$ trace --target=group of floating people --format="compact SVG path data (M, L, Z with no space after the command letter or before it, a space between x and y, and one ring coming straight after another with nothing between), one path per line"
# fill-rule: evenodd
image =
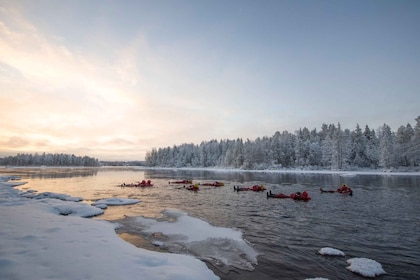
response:
M271 189L267 194L267 199L270 198L290 198L294 200L308 201L311 199L308 193L305 191L301 193L302 192L291 193L293 194L287 195L282 193L278 193L276 194L271 192ZM265 191L266 189L264 185L255 185L250 188L246 187L244 187L234 186L234 191L255 191L253 192Z
M183 188L187 190L196 191L200 190L200 186L208 186L219 187L224 186L224 182L219 182L217 181L209 183L197 183L193 184L192 180L181 180L177 181L169 181L169 184L184 184ZM289 195L282 193L274 193L270 190L267 194L267 198L289 198L294 200L303 201L307 201L312 200L307 191L300 192L296 192ZM353 192L351 188L347 184L343 184L335 190L325 190L322 188L320 188L321 193L338 193L352 196ZM243 191L252 191L257 192L266 191L266 187L263 185L255 185L251 187L246 187L234 186L234 191L238 192ZM128 184L123 183L120 187L149 187L153 186L151 180L142 180L141 182Z
M169 181L169 184L187 184L182 187L188 190L194 191L198 191L201 184L201 186L205 186L220 187L225 185L223 184L225 183L216 181L211 183L198 183L192 184L192 180L182 180L178 181Z
M290 198L294 200L307 201L311 200L311 198L307 192L307 191L293 193L289 195L288 195L281 193L274 194L270 190L267 194L267 199L270 198ZM351 188L346 184L342 184L338 189L334 190L324 190L320 188L321 193L333 193L337 192L338 193L352 196L353 192Z

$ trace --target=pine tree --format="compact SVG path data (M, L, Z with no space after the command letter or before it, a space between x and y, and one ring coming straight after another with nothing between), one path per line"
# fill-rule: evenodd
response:
M392 167L394 163L394 148L393 150L394 142L394 138L390 128L388 125L384 124L379 130L379 165L384 168L388 168L387 169Z

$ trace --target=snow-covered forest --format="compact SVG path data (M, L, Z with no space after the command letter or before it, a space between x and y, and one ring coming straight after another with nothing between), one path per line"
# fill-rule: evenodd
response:
M184 144L177 146L162 148L154 148L146 154L146 165L153 167L214 167L248 169L283 169L294 168L317 169L345 170L364 169L380 169L418 170L420 166L420 116L417 116L414 128L409 124L400 126L394 133L386 123L375 131L366 125L363 129L357 124L354 130L342 129L340 124L323 124L320 130L310 130L306 128L300 129L293 134L286 131L280 132L275 132L273 136L258 138L253 141L240 139L232 140L214 140L203 142L199 145L191 144Z
M37 154L39 153L31 154L26 154L20 153L15 156L11 156L0 159L0 165L23 166L80 166L100 166L98 159L93 158L86 156L76 156L73 154L54 153L56 154L49 153Z

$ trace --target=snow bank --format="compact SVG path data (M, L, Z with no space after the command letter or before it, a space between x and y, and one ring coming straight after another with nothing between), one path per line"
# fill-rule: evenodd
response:
M44 200L44 205L48 206L47 211L52 212L50 213L57 214L66 216L70 215L72 216L87 217L91 217L103 214L104 212L103 210L97 207L91 206L81 203L76 203L64 201L60 201L55 199Z
M105 221L80 218L87 213L80 208L81 203L77 202L57 200L46 197L42 199L28 199L21 196L19 191L0 181L0 234L1 238L0 263L0 279L102 279L149 279L218 279L210 269L201 261L191 256L154 252L138 248L124 241L116 235L115 230L116 225ZM90 208L101 209L86 205Z
M340 251L340 250L329 247L324 247L319 250L319 254L323 255L338 256L345 256L344 252Z
M348 260L347 259L347 263L351 265L347 267L346 268L351 271L362 275L365 277L375 277L386 273L383 269L381 264L373 260L366 258L353 258Z
M251 247L247 241L242 238L242 232L234 229L213 226L206 222L197 218L191 217L186 213L176 210L165 210L163 213L163 220L157 220L149 218L137 217L135 220L140 231L148 235L150 239L155 239L151 242L174 252L187 252L212 263L220 269L229 269L229 266L251 271L254 270L253 264L257 264L257 257L259 254Z
M42 192L44 193L34 194L31 196L25 195L25 197L38 199L49 198L57 199L65 201L69 201L78 202L83 201L83 198L81 197L72 197L66 194L63 194L51 192Z

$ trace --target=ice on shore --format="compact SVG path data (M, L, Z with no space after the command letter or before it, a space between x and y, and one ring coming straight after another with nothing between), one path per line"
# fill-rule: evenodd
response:
M184 212L176 210L165 210L163 213L163 220L158 220L150 218L140 217L135 218L136 227L150 238L152 243L164 248L172 252L185 252L193 255L199 258L210 262L221 270L229 270L229 266L250 271L254 270L253 265L257 264L257 256L260 254L244 239L240 230L229 228L218 227L211 225L205 221L190 216Z
M0 253L0 279L91 279L95 280L134 279L180 279L219 279L203 262L191 256L167 253L152 252L134 246L124 241L116 235L115 230L116 224L105 221L82 218L87 213L79 207L89 207L83 209L101 209L78 202L58 200L47 197L40 199L29 199L24 197L4 179L0 179L0 234L1 238Z
M57 193L51 192L44 192L37 194L33 194L32 196L26 195L25 196L29 198L41 199L46 198L50 198L57 199L65 201L69 201L78 202L83 201L83 198L81 197L73 197L66 194Z
M140 202L141 201L137 199L119 198L107 198L109 199L104 199L98 200L95 202L91 204L95 206L100 205L106 205L110 206L123 205L135 204Z

